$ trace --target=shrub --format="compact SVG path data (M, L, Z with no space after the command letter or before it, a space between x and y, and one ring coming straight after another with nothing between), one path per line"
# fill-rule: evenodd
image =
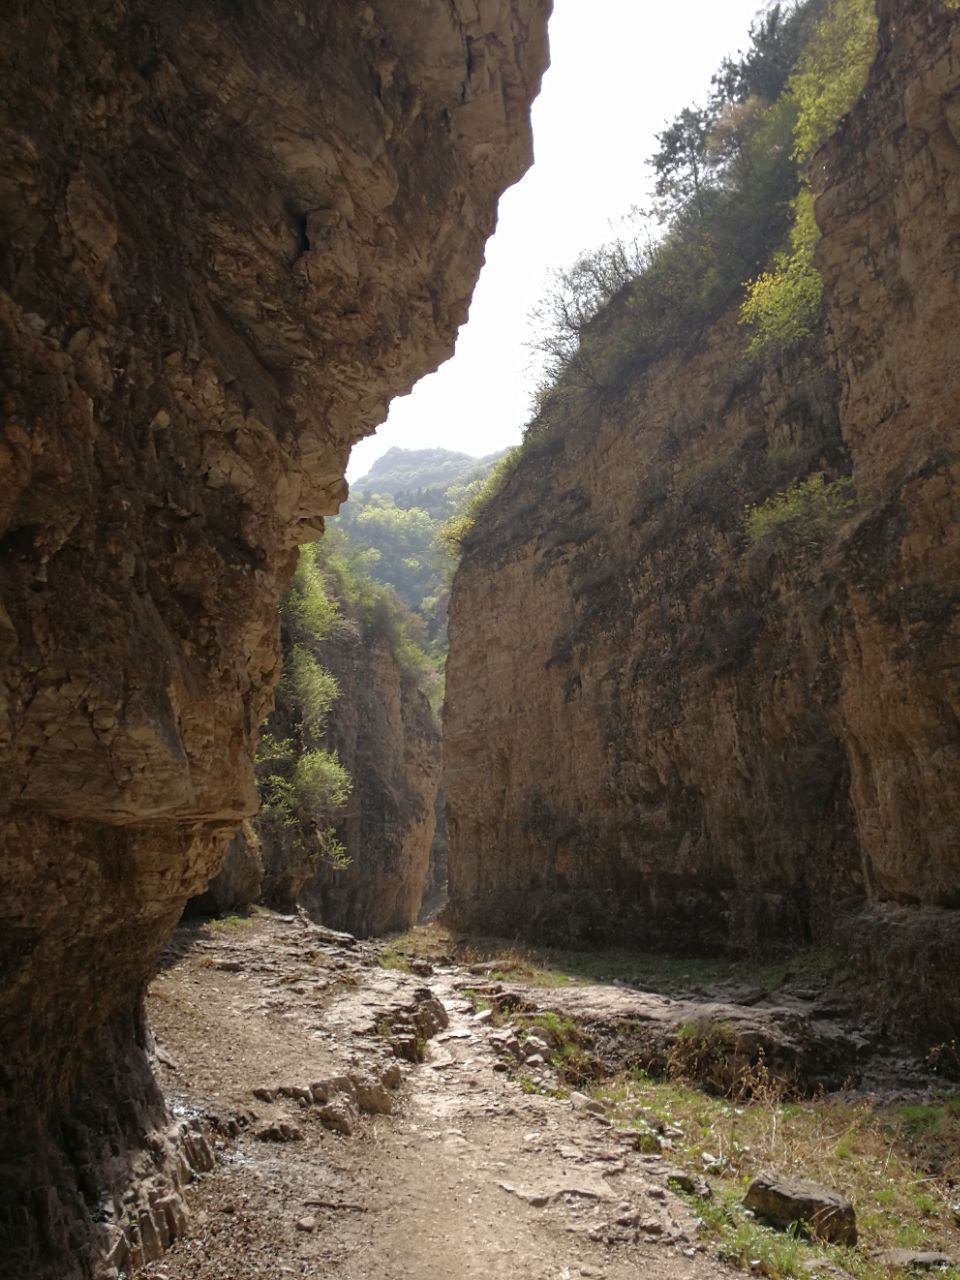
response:
M831 0L816 23L786 86L785 103L794 113L792 158L801 172L863 89L876 44L876 18L873 0ZM805 176L793 206L793 224L790 236L790 251L775 254L771 267L745 286L747 293L740 312L740 321L754 330L747 349L748 357L776 357L811 336L820 313L824 285L815 265L814 253L819 234L814 218L812 194Z
M852 481L847 476L828 483L823 472L818 472L784 490L765 502L747 509L744 522L748 539L753 544L773 538L796 547L815 549L822 545L832 528L853 506Z
M298 759L293 771L292 786L297 805L306 815L315 820L320 819L345 803L352 786L349 774L341 764L336 752L317 749L305 752Z
M582 256L570 271L555 276L553 288L535 314L540 329L532 345L545 359L546 386L540 390L540 408L578 393L596 397L621 388L661 355L698 341L701 331L747 290L742 319L753 328L749 356L775 356L814 332L823 292L813 257L817 236L804 170L812 155L861 92L874 50L877 21L874 0L801 0L796 5L774 4L753 25L749 50L721 64L707 107L686 107L658 136L659 147L649 162L656 176L653 215L660 228L655 237L646 229L655 225L645 213L631 236Z
M833 131L844 114L849 111L863 89L875 53L877 24L874 0L830 0L822 17L816 22L812 35L799 59L797 68L788 82L787 91L797 107L794 157L800 166L805 166L818 148Z
M288 629L298 640L319 641L327 634L338 619L339 609L336 600L328 593L323 574L317 559L317 549L315 544L301 548L292 584L281 605L281 618Z
M325 668L301 645L294 645L287 661L290 683L293 695L300 708L303 728L312 735L319 735L330 711L340 692L339 684L334 676Z
M771 272L765 272L746 286L747 296L740 309L740 321L754 330L746 351L749 357L776 357L812 336L820 313L823 291L823 282L814 264L812 248L804 246L793 255L777 255Z

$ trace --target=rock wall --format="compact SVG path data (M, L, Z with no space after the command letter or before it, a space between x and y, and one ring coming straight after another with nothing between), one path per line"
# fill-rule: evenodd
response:
M403 669L387 637L367 627L358 634L333 633L324 650L324 661L337 679L342 692L331 718L329 741L350 774L354 786L336 830L350 863L342 868L323 863L300 895L304 906L319 922L363 937L408 929L416 922L424 890L435 826L435 805L441 765L440 731L434 712L414 676Z
M315 537L344 496L343 468L351 444L383 418L388 401L449 355L476 278L500 193L531 161L528 109L544 66L548 0L465 0L269 3L264 0L112 0L55 5L45 0L1 15L3 170L0 180L0 653L0 747L3 751L0 855L0 1271L29 1277L91 1275L107 1247L120 1264L114 1224L129 1222L124 1151L169 1123L148 1073L138 1011L141 989L187 897L207 884L236 825L256 805L250 757L278 667L277 601L291 571L295 544ZM161 1140L149 1139L175 1193L179 1175ZM148 1237L165 1214L150 1203Z
M603 403L581 395L549 406L547 427L471 534L453 589L444 731L452 913L474 927L665 947L760 949L838 935L878 977L903 1026L936 1042L960 1022L952 965L960 939L960 748L958 725L958 468L960 272L960 13L925 0L884 3L880 52L863 99L817 160L820 263L827 289L827 319L820 337L778 367L749 370L733 315L704 335L693 355L666 358ZM818 471L833 479L852 476L854 506L805 542L745 538L743 509ZM905 961L901 982L888 983L892 951Z

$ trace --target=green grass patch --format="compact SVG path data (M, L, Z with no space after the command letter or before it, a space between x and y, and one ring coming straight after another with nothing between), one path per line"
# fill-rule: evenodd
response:
M255 922L251 916L232 914L221 918L212 919L207 922L207 928L217 932L221 932L252 927Z
M381 969L399 971L405 973L411 972L408 958L392 947L386 947L377 957L377 964Z

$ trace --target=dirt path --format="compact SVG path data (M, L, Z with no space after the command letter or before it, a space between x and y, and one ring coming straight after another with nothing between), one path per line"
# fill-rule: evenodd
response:
M464 971L440 967L426 978L378 967L375 948L344 945L302 920L262 915L245 924L180 931L167 966L149 993L150 1018L157 1040L158 1072L176 1113L197 1116L214 1130L219 1165L190 1188L190 1233L142 1274L161 1280L270 1280L336 1276L346 1280L466 1280L517 1276L525 1280L568 1280L577 1276L665 1280L728 1275L698 1244L691 1212L666 1186L667 1170L662 1157L642 1155L575 1096L573 1100L528 1094L498 1065L497 1032L463 997ZM414 1052L425 1031L433 1031L422 1064L403 1063L400 1086L385 1032ZM424 988L443 1004L450 1024L436 1029L442 1018Z

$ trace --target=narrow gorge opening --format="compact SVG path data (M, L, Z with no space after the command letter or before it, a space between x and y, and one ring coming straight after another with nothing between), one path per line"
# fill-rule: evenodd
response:
M726 0L681 14L640 14L616 0L492 0L263 3L14 4L0 20L5 52L0 323L4 490L0 534L0 734L5 750L0 902L0 1273L22 1280L193 1280L560 1277L891 1277L923 1267L960 1280L960 746L958 742L958 274L960 14L952 0Z

